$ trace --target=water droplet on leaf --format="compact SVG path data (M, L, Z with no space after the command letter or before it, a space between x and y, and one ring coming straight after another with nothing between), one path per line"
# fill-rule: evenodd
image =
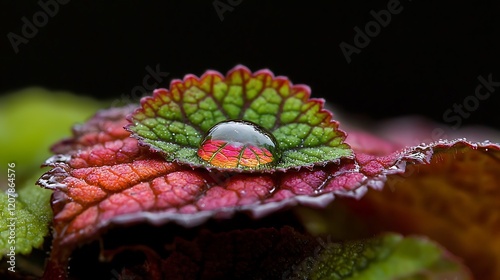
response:
M216 167L223 168L232 168L255 169L272 166L278 162L281 156L277 141L272 134L262 127L252 122L240 120L230 120L218 123L211 128L201 142L200 146L197 153L200 158L205 161Z

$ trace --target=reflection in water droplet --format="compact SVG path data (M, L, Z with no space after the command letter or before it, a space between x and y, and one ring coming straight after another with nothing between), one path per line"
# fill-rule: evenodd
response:
M281 155L277 142L273 135L262 127L252 122L239 120L230 120L218 123L212 127L202 141L198 150L198 156L205 161L216 167L225 168L257 169L274 165L280 159Z

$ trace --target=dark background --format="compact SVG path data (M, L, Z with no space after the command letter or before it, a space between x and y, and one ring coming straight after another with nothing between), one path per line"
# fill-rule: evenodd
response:
M379 32L359 54L353 54L351 64L347 62L338 45L343 41L354 46L355 25L363 29L373 18L369 11L385 9L390 1L324 1L320 2L292 1L218 1L227 5L235 4L231 11L224 11L222 22L212 1L198 1L193 4L186 1L89 1L73 0L64 5L59 4L59 11L25 44L20 44L17 55L7 37L10 31L22 36L23 16L33 23L33 15L42 9L36 1L3 0L2 4L0 93L34 85L56 90L68 90L102 99L118 99L121 95L130 96L133 88L141 84L148 65L154 69L156 65L170 75L159 85L166 88L172 78L180 78L189 73L199 75L209 68L225 73L237 64L244 64L254 71L263 68L270 68L275 74L288 76L295 84L307 84L312 88L313 96L322 97L350 113L363 115L376 119L412 114L422 115L443 123L443 113L457 103L461 104L467 96L473 95L480 75L486 77L491 73L494 81L500 81L500 1L467 1L462 2L401 0L402 12L392 16L390 23ZM464 120L464 124L485 124L500 128L497 108L500 100L500 86L487 100L481 101L477 110Z

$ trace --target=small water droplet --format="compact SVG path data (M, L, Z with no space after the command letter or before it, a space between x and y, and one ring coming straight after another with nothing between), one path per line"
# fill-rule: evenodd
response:
M211 128L201 142L198 151L198 157L214 166L222 168L233 168L258 169L267 166L271 166L277 163L281 157L281 153L276 140L272 134L262 127L252 122L240 120L231 120L218 123Z

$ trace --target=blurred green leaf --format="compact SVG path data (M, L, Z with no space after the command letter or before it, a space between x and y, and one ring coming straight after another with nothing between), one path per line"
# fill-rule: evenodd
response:
M404 237L398 234L391 233L378 236L370 239L351 241L340 243L323 242L321 251L301 262L293 271L293 279L340 279L365 280L388 279L471 279L469 272L465 267L452 258L450 254L434 243L426 239L415 237Z
M9 162L16 162L17 173L26 172L31 169L36 168L50 156L49 148L54 142L71 135L71 126L78 122L82 122L89 118L98 109L105 106L105 103L97 101L87 97L82 97L66 92L53 92L38 88L29 88L16 92L14 92L0 98L0 140L0 145L2 149L2 166ZM28 178L27 174L22 174L18 179Z

